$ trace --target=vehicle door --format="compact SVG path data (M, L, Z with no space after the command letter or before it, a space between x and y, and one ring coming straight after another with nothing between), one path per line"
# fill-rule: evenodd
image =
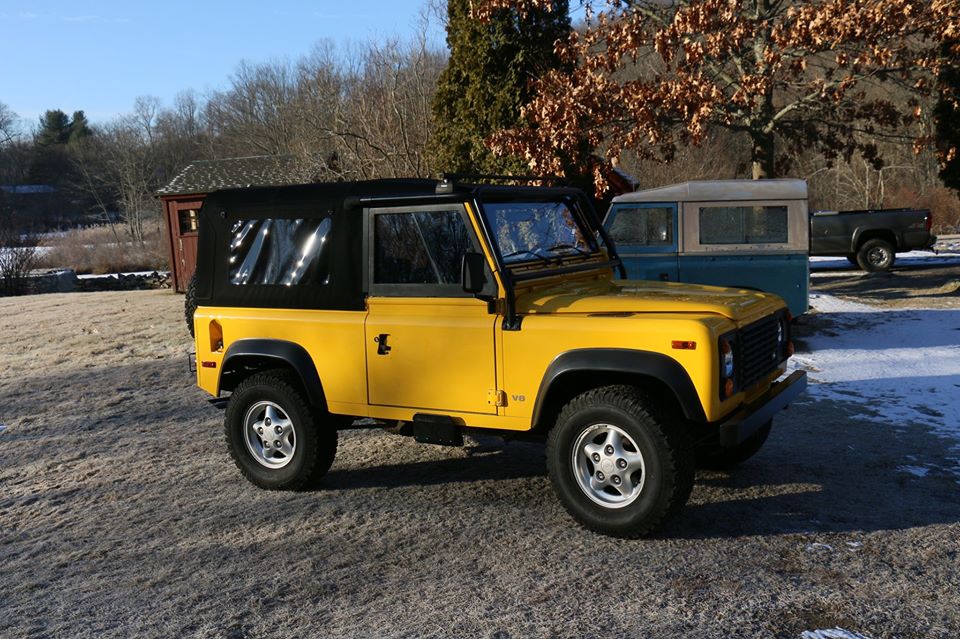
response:
M606 230L616 244L618 253L626 268L628 279L671 281L678 281L678 208L675 202L630 203L624 202L614 204L608 212L604 224Z
M496 387L495 346L495 316L485 301L463 291L460 270L465 252L480 252L480 246L462 203L451 204L367 209L365 220L365 274L369 295L365 328L368 400L371 405L422 409L427 411L496 413L496 404L487 400Z

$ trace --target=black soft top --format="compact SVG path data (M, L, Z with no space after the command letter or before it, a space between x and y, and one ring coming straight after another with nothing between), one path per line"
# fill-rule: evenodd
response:
M363 208L370 205L394 205L460 202L476 199L491 201L518 199L546 202L561 197L586 201L583 192L572 188L464 184L426 179L384 179L358 182L321 183L287 186L227 189L214 192L207 196L199 214L199 232L196 289L198 304L209 306L325 309L334 310L363 310L365 292L362 277ZM272 285L230 285L229 280L229 248L233 231L238 223L258 219L331 218L330 249L324 255L321 267L326 275L320 283L294 286Z

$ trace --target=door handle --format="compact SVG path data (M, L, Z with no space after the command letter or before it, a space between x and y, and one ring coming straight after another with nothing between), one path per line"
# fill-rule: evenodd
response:
M374 342L378 344L377 355L385 355L389 353L392 349L387 343L387 339L389 336L389 334L380 334L374 338Z

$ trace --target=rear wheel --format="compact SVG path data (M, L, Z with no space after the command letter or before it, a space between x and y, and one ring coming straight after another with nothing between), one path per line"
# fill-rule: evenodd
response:
M607 386L585 392L566 405L548 439L547 464L553 486L565 508L576 520L589 529L612 536L632 538L652 533L660 528L668 518L684 506L692 489L694 474L693 452L683 422L657 410L657 404L637 388L626 386Z
M890 269L893 265L895 261L895 249L889 242L879 239L872 239L864 242L857 254L857 262L864 271L872 272L885 271Z
M231 455L243 475L254 484L262 488L278 490L294 490L309 487L328 471L334 459L337 443L337 431L333 425L318 423L292 377L283 371L270 371L254 374L237 386L230 398L225 417L225 435Z

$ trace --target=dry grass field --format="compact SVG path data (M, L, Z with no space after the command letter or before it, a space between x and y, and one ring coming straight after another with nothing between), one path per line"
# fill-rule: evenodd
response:
M274 637L598 637L798 637L804 631L837 626L877 638L948 639L960 634L960 484L949 472L918 477L897 470L904 456L942 462L948 445L919 423L888 427L851 402L806 398L781 415L766 448L734 474L700 473L685 513L657 538L623 542L578 529L554 498L545 474L542 446L482 438L458 449L424 445L380 431L343 432L337 460L320 490L293 494L261 491L243 480L225 451L219 411L208 405L187 370L188 339L182 320L182 297L163 290L139 292L53 295L0 299L0 479L0 638L197 637L259 639Z

